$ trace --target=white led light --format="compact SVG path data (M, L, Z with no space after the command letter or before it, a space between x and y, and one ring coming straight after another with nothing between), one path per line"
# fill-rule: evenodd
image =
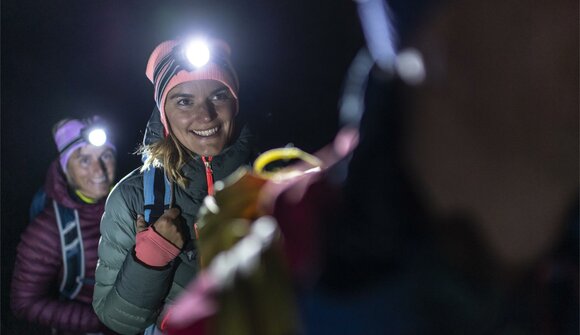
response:
M209 195L205 197L203 202L205 206L210 212L214 214L218 214L220 210L219 206L218 206L216 201L214 197Z
M200 40L194 40L186 45L185 50L185 55L189 62L196 67L201 67L207 64L210 58L210 53L209 49L207 45L204 41Z
M410 48L402 51L397 55L396 60L396 68L399 75L408 85L418 85L422 83L425 79L426 75L425 66L421 54L418 50Z
M103 129L97 128L98 129L91 130L88 136L89 143L95 146L101 146L106 143L107 137L105 132Z

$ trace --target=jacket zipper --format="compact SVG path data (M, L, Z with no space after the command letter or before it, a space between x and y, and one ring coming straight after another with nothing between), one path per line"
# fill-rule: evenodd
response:
M213 158L214 157L210 156L206 157L202 156L202 160L205 166L206 178L207 183L208 195L213 196L214 192L213 172L211 168L211 162Z

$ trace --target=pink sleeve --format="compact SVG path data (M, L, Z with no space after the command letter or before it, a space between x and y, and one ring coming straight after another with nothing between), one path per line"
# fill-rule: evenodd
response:
M161 267L166 265L180 254L180 249L167 240L150 227L140 232L136 236L136 243L135 247L136 257L142 262L150 266Z

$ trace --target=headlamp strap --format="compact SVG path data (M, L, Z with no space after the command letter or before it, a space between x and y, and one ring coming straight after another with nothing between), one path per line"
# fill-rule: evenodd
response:
M83 137L82 135L75 138L61 149L60 151L59 149L59 154L61 154L65 152L71 147L83 141Z

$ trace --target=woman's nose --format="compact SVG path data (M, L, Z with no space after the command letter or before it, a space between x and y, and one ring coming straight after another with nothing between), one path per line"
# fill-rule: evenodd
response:
M213 104L210 102L206 102L202 104L199 104L194 113L194 116L198 122L208 122L212 121L215 117L215 110Z
M100 158L94 161L94 162L91 166L91 173L92 173L94 177L99 177L102 175L106 175L106 167Z

